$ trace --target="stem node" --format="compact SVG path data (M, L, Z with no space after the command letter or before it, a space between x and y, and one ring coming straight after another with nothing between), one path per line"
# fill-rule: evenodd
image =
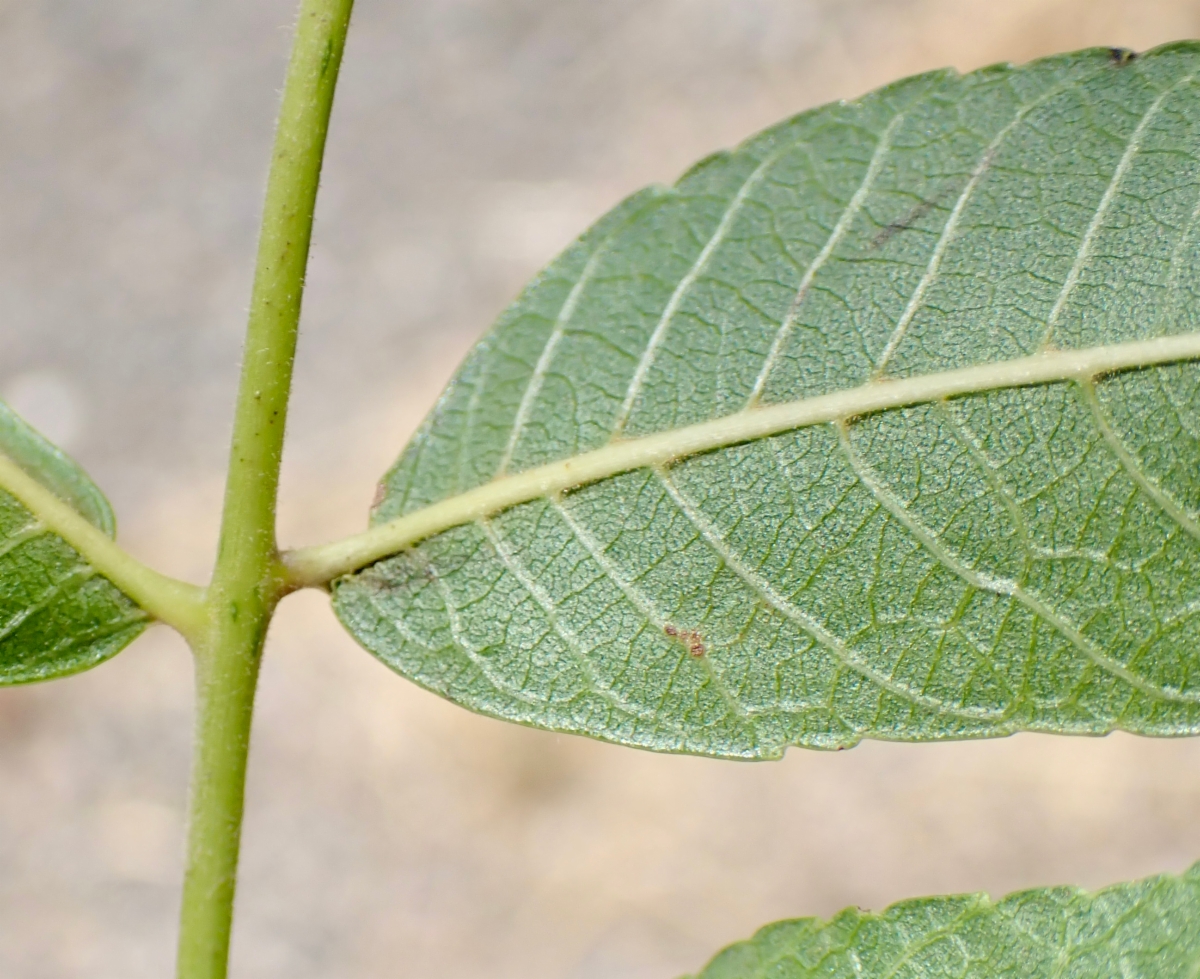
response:
M217 562L205 602L208 621L199 638L190 638L196 659L196 727L177 979L222 979L226 977L254 697L268 621L285 589L275 538L276 495L312 221L331 107L353 0L303 0L285 85L266 197L235 417Z

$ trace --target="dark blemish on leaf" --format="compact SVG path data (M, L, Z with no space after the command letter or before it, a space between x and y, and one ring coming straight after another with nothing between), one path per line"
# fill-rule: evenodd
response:
M936 207L943 195L939 195L932 199L923 199L906 214L901 220L889 224L880 230L871 240L871 249L877 249L881 247L897 234L910 228L923 217Z
M1138 53L1130 49L1116 47L1108 49L1110 61L1115 67L1123 67L1129 65L1138 58Z
M662 629L667 636L680 640L688 650L689 654L697 658L703 657L707 651L699 631L687 629L680 629L673 625L668 623Z
M952 181L947 183L931 198L923 198L900 220L886 225L872 239L870 245L871 249L877 249L886 243L897 234L911 228L931 211L953 196L957 196L972 181L977 180L992 164L996 151L994 145L985 151L966 182Z
M383 502L386 496L386 486L382 481L377 484L370 507L371 510L376 510Z

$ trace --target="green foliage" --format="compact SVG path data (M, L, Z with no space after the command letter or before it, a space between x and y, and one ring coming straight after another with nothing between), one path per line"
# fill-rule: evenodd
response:
M23 470L109 537L115 539L116 521L109 501L76 462L42 436L9 407L0 401L0 450Z
M1107 888L1093 894L1066 887L1021 891L993 904L985 895L928 898L899 903L878 914L848 908L826 923L813 918L781 922L762 928L753 938L722 951L695 979L978 979L1004 977L1015 979L1194 979L1200 960L1200 928L1196 927L1200 902L1200 868L1199 864L1181 876L1164 875Z
M8 493L0 491L0 686L67 676L89 668L116 654L141 633L150 618L84 560L78 552ZM0 403L0 450L39 483L110 537L115 535L115 521L108 501L81 468L60 450L50 444L5 404Z
M295 587L331 584L336 612L358 640L399 673L469 708L495 717L646 748L740 758L778 758L788 746L849 747L865 737L913 741L1005 735L1019 730L1176 735L1200 732L1200 248L1200 44L1174 44L1139 57L1103 49L962 75L939 71L798 116L694 167L673 188L651 188L619 205L534 281L472 353L384 483L367 533L280 555L273 528L284 424L316 188L351 0L303 0L269 185L217 566L207 590L161 576L118 549L109 504L77 465L0 404L0 685L64 676L111 657L156 617L185 635L197 657L198 730L179 961L181 979L225 977L251 716L263 638L278 600ZM1064 887L989 898L941 897L773 925L717 956L699 979L1057 977L1194 977L1200 974L1200 863L1191 871L1085 893Z
M777 758L787 746L846 747L865 737L918 740L1004 735L1019 730L1185 734L1200 729L1200 475L1200 368L1190 362L1024 387L986 383L988 367L1049 351L1084 351L1198 332L1196 221L1200 197L1200 47L1183 43L1130 60L1100 49L961 76L947 70L904 80L859 100L811 110L695 167L672 188L647 190L620 205L536 279L473 352L386 480L375 526L498 479L622 441L759 410L974 367L986 378L981 392L840 418L622 474L455 527L335 584L335 608L350 631L391 668L465 706L497 717L647 748L746 758Z

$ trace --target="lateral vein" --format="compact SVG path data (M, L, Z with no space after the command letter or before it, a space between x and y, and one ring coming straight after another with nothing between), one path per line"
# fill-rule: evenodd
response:
M657 630L664 631L671 617L658 610L652 599L641 592L632 581L627 579L605 553L593 536L559 499L551 499L551 504L569 528L575 538L597 564L608 580L612 582L638 612ZM740 703L735 693L712 666L708 656L700 658L698 665L707 675L717 694L725 704L730 714L742 721L753 722L753 713ZM676 674L690 657L681 655ZM659 709L664 707L667 699L665 695Z
M1114 429L1095 392L1094 385L1083 381L1079 386L1082 394L1082 399L1088 408L1105 442L1116 457L1122 467L1137 484L1172 521L1193 539L1200 540L1200 525L1167 493L1151 479Z
M540 392L557 348L563 338L584 290L591 281L602 259L606 256L612 241L611 237L599 244L586 263L578 279L573 285L556 318L550 333L522 395L496 475L502 476L510 464L520 438L525 428L534 403Z
M982 153L960 193L934 248L925 272L910 297L875 367L874 374L878 377L885 376L886 369L904 338L914 318L923 305L925 294L938 277L946 250L955 238L961 217L981 178L989 168L1012 133L1029 114L1076 83L1068 82L1051 88L1040 97L1019 109L1011 120L992 139ZM1115 187L1114 182L1094 219L1086 240L1089 241ZM1161 101L1160 97L1144 119L1131 141L1137 143L1149 117ZM1117 171L1122 175L1129 162L1125 157ZM1050 330L1059 309L1057 304L1050 320ZM1062 303L1071 288L1067 287L1059 298ZM1084 260L1077 256L1077 266ZM1073 268L1074 275L1078 276L1078 268Z
M860 675L870 682L900 698L929 709L970 720L1003 720L1007 710L977 710L955 707L942 700L912 689L863 662L849 645L821 625L818 621L775 590L765 578L740 559L720 533L663 471L657 470L656 474L671 497L698 532L732 572L774 611L796 625L819 646L827 650L840 665Z
M846 424L838 424L839 443L855 474L879 502L924 548L939 564L950 571L971 588L1009 598L1023 606L1055 630L1081 654L1096 665L1142 692L1154 698L1171 702L1200 703L1200 695L1189 695L1154 684L1098 649L1077 626L1015 580L991 575L973 568L962 560L940 541L935 532L924 526L908 508L872 471L851 445Z
M1165 100L1178 89L1192 82L1197 77L1193 74L1187 76L1160 94L1147 108L1129 139L1103 195L1094 212L1061 290L1049 315L1042 343L1043 347L1048 347L1054 341L1054 332L1059 318L1078 282L1090 254L1095 239L1103 224L1103 220L1141 146L1142 139L1151 121L1157 114Z
M610 681L603 679L588 655L583 643L571 628L565 624L553 600L535 580L486 518L476 522L506 570L514 576L529 596L540 608L552 630L561 640L570 656L577 664L591 685L591 691L615 709L638 720L664 724L679 735L685 734L680 727L627 702L612 686Z
M619 438L624 430L662 342L689 290L706 268L712 256L723 242L748 197L763 179L772 165L788 152L795 149L796 144L789 142L765 157L746 179L725 210L716 228L687 273L678 283L661 315L633 374L612 429L614 438Z
M757 377L748 401L748 407L757 404L761 399L767 383L795 326L802 305L816 276L843 239L871 191L890 149L894 132L904 118L904 113L898 113L883 131L860 184L842 212L835 226L823 246L804 272L795 295L776 333L770 349Z

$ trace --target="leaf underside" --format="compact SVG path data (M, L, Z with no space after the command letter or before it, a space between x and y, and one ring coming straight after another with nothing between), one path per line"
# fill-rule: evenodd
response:
M1181 876L1164 875L1110 887L1093 893L1066 887L1021 891L994 903L982 894L918 899L899 903L878 914L847 908L826 923L814 918L779 922L762 928L753 938L720 952L695 979L916 979L979 979L1003 976L1018 979L1194 979L1200 969L1200 868L1199 864Z
M105 496L76 462L41 435L4 403L0 401L0 450L30 475L110 537L115 537L116 523L112 508Z
M90 567L70 545L39 522L31 512L9 494L0 491L0 686L57 678L83 671L115 655L145 629L149 617L119 590ZM79 465L37 433L7 406L0 402L0 451L110 537L115 534L115 521L109 503Z
M334 584L335 610L355 637L394 670L466 707L496 717L646 748L742 758L777 758L787 746L845 747L867 738L914 740L999 736L1020 730L1177 735L1200 732L1200 368L1190 361L1029 387L1011 387L822 423L616 476L455 527ZM620 204L535 280L473 351L386 479L375 525L508 475L627 439L856 387L1033 355L1199 332L1200 46L1179 43L1130 60L1100 49L962 75L946 70L901 81L858 100L808 111L696 166L671 189L649 189Z

